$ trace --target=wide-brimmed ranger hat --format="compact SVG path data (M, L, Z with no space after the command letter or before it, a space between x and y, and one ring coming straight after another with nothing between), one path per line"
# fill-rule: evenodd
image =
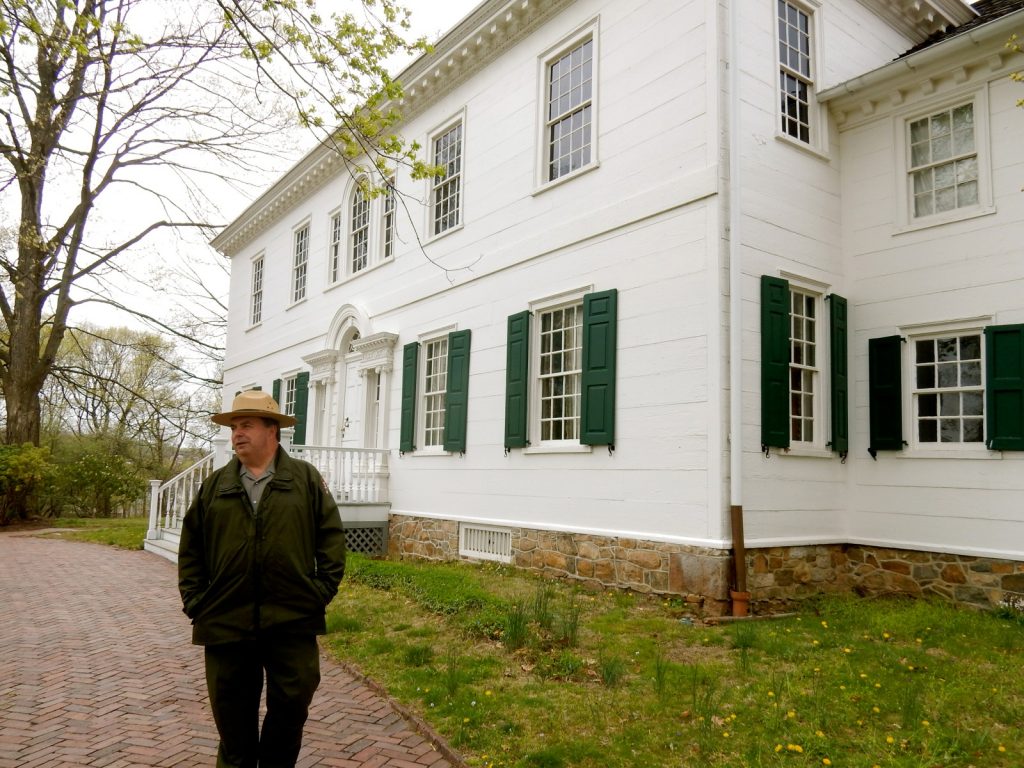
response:
M239 417L248 416L273 419L282 427L290 427L295 425L297 420L292 416L281 413L278 403L267 393L257 390L248 390L240 393L234 398L231 410L211 416L213 423L224 426L231 426L232 420Z

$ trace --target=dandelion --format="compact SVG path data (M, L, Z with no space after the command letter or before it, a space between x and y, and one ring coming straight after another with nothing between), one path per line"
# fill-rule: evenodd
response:
M892 735L888 735L886 738L886 742L889 744L893 744L895 741L894 737Z
M875 683L874 686L876 689L880 689L882 687L881 684L882 683Z
M767 694L770 698L775 696L774 692L769 690Z
M872 708L872 712L877 714L878 712L879 714L880 710L878 706L873 706Z
M998 747L998 751L1001 752L1006 752L1006 749L1004 745L1000 744Z
M922 726L927 728L928 727L930 726L930 722L927 720L922 720L921 723Z
M730 735L730 733L728 731L724 731L722 735L724 738L728 738Z
M815 735L819 737L823 737L825 736L824 732L819 729L815 733Z
M821 624L822 627L827 629L828 628L828 624L827 621L823 620L822 619Z
M832 761L828 758L826 757L822 759L823 766L824 765L828 766L832 765Z
M469 717L464 717L463 719L463 723L469 723L470 719Z
M861 679L867 678L867 674L865 673L861 673L860 676Z
M796 712L793 710L789 710L787 713L787 718L788 718L792 719L796 717Z
M485 696L492 696L492 691L490 690L486 690L485 692Z
M774 751L777 753L781 752L783 749L783 745L781 744L776 744Z
M820 644L818 640L816 640L816 639L812 641L812 645L816 646Z
M883 632L883 638L886 639L890 639L891 635L887 632Z
M844 653L848 654L852 652L852 651L849 647L845 647L843 650Z
M789 751L802 754L803 750L802 746L798 744L787 744L786 750Z

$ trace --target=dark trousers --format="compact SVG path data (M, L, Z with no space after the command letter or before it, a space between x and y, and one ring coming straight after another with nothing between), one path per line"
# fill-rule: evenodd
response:
M319 652L315 635L263 635L256 639L205 647L206 676L211 707L220 738L216 768L293 768L301 747L303 729L313 695L320 681ZM265 673L266 679L266 713L261 730L259 720L259 708Z

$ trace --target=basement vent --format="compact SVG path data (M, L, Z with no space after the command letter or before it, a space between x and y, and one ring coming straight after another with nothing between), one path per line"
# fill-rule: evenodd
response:
M511 529L472 524L460 524L460 556L508 563L512 563Z

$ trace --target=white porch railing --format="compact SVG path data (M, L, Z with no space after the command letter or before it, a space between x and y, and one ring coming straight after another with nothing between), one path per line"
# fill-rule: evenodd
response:
M150 480L150 519L147 539L160 539L162 530L177 530L189 506L203 481L213 470L217 453L213 452L175 477L162 484L157 480Z
M322 475L330 490L339 504L385 504L389 502L388 481L389 474L388 461L388 450L382 449L345 448L287 444L286 448L290 454L314 465Z
M389 503L388 477L388 451L384 449L368 449L294 445L290 441L290 430L282 430L282 445L291 455L309 462L319 470L338 504L370 504L385 505ZM214 469L225 464L230 455L225 442L213 452L175 477L162 484L157 480L150 481L150 517L147 540L163 539L165 531L174 536L178 533L183 518L201 484Z

